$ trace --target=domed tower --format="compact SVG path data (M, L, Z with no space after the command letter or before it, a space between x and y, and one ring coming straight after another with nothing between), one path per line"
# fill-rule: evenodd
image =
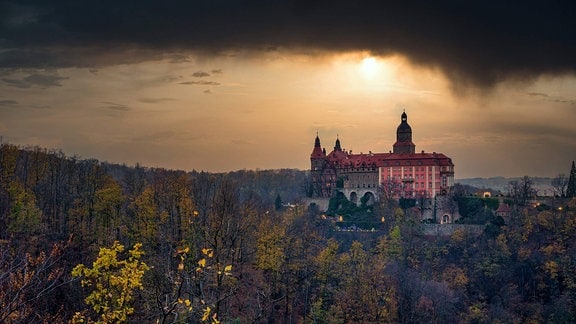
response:
M401 116L401 123L397 129L397 140L393 147L393 153L398 154L415 154L415 145L412 141L412 131L410 126L407 121L407 115L404 111Z

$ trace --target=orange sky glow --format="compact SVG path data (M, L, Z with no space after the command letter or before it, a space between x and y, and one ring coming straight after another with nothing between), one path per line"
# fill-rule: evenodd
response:
M565 171L571 161L569 156L554 153L561 151L575 152L574 128L565 121L574 119L576 83L573 77L540 79L530 85L506 83L488 92L458 94L439 70L415 66L401 56L380 57L364 52L306 54L277 51L257 55L240 52L206 58L192 54L130 64L114 65L96 69L72 68L42 71L54 82L19 88L5 83L0 86L0 99L5 99L0 111L0 133L5 140L16 144L61 149L68 154L114 162L188 170L227 171L242 169L309 168L309 157L317 131L325 148L330 151L338 135L345 149L355 152L388 152L395 140L395 131L402 111L407 110L417 150L442 152L453 158L456 165L456 178L483 176L518 176L525 175L552 176ZM26 71L11 74L9 80L24 78Z
M568 172L576 153L576 41L575 3L563 2L543 5L541 1L505 2L482 1L450 2L372 0L262 1L258 0L162 1L31 1L7 0L0 2L0 139L9 143L60 150L69 155L131 165L217 172L247 169L310 168L309 158L317 132L325 149L331 150L338 135L344 149L360 152L388 152L392 147L402 111L406 110L417 151L441 152L454 159L456 178L503 176L553 176Z

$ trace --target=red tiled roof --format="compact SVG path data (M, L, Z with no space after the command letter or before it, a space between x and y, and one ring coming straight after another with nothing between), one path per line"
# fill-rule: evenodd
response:
M321 147L321 145L320 140L318 136L316 136L315 141L315 143L313 151L311 154L311 159L316 158L324 158L325 156L324 150Z
M338 160L342 160L346 159L349 155L349 154L343 151L332 151L332 152L328 154L328 159L333 161Z
M357 154L349 154L343 151L334 151L327 155L329 159L333 163L335 162L343 167L360 167L364 166L368 167L373 166L379 167L394 166L406 166L406 162L410 162L410 165L419 166L417 165L426 166L432 165L449 166L454 166L450 158L441 153L407 153L403 154L391 153L379 153Z
M501 212L508 213L512 211L510 207L507 204L501 203L496 211L497 212Z
M311 158L324 158L325 156L321 148L322 147L314 147L313 152L311 154Z

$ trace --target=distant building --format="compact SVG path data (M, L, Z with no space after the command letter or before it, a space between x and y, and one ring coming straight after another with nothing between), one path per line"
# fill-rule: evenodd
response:
M499 206L495 212L495 216L499 216L505 219L509 217L510 217L512 210L509 206L509 205L504 203L500 203Z
M356 203L358 199L376 200L380 190L391 197L398 198L432 198L438 195L447 195L451 190L454 183L454 165L451 159L442 153L428 153L422 152L416 153L415 145L412 141L412 130L407 121L407 115L404 111L401 116L401 122L397 129L397 139L393 146L393 150L388 153L381 153L353 154L342 149L340 139L337 138L333 150L327 154L326 149L321 147L320 138L316 136L313 150L310 157L311 161L311 196L328 198L336 191L342 192L350 200Z

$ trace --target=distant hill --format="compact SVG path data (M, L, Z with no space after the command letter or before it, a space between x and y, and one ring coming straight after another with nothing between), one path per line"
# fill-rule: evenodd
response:
M523 177L492 177L490 178L472 178L456 179L455 182L460 184L467 185L481 189L490 189L500 191L505 195L508 191L509 183L512 181L521 181ZM552 195L552 189L551 184L552 178L544 177L529 177L533 182L533 187L538 191L538 195L545 196Z

